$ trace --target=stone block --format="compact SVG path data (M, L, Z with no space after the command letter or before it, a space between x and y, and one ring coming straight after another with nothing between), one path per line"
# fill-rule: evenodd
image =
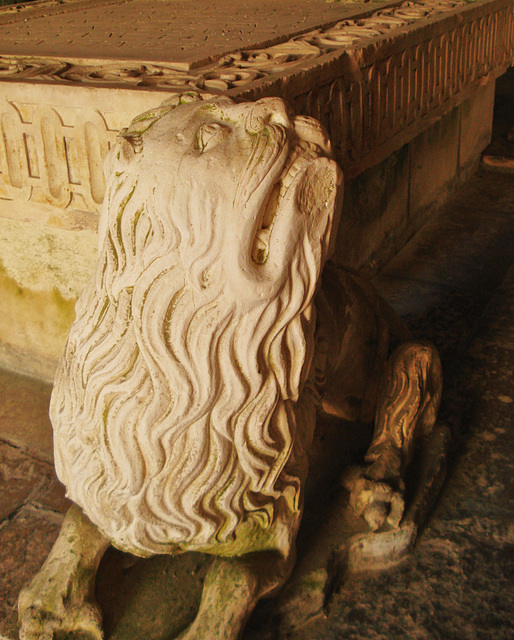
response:
M2 135L0 139L0 304L3 310L0 320L0 363L8 369L51 381L73 319L75 301L92 272L96 260L98 212L104 195L103 158L118 131L138 113L158 105L171 94L167 92L132 92L99 88L28 84L0 85L0 106Z
M481 153L491 141L495 91L495 82L490 82L478 88L474 95L463 102L460 108L461 112L460 140L459 145L459 170L465 174L462 178L468 177L475 173L479 165Z
M2 78L0 84L0 218L20 223L21 250L17 250L19 261L45 276L57 267L53 248L42 263L45 252L32 249L32 224L78 233L93 231L105 188L101 162L119 130L136 115L178 92L194 90L225 93L240 100L279 95L288 99L297 112L321 119L331 136L335 155L349 179L386 161L368 175L369 184L348 185L348 215L343 225L338 260L355 267L371 269L390 256L420 223L416 215L445 198L442 185L456 172L436 154L454 139L442 125L440 134L446 144L432 143L433 128L414 142L416 161L409 208L412 219L405 222L405 174L390 180L402 148L433 123L466 100L470 101L469 119L480 118L481 103L489 98L470 99L476 84L494 77L512 63L512 3L507 0L486 0L476 3L423 0L422 8L398 6L397 0L383 0L377 8L364 3L330 3L307 0L270 3L268 12L258 0L225 10L201 0L201 10L172 2L166 11L159 11L151 0L104 1L109 11L86 3L52 2L52 12L31 3L1 10L0 22ZM0 285L0 306L8 310L0 322L0 363L6 367L50 380L73 313L74 296L66 295L58 288L33 287L13 274L0 251L0 275L9 278ZM476 156L475 141L464 136L459 151L462 163ZM70 269L81 254L72 235ZM495 23L496 46L482 46ZM125 36L127 23L134 26L129 47ZM343 234L349 229L356 232L351 242ZM0 235L2 252L11 242ZM450 62L464 59L467 64L457 65ZM148 42L154 43L147 59ZM424 175L432 182L427 190ZM202 14L203 21L190 18Z
M413 229L418 227L446 200L454 185L458 170L459 152L460 108L456 108L417 137L410 143L411 153L411 162L409 204L409 223Z
M4 366L21 373L28 373L51 381L68 332L74 317L75 300L92 272L95 263L97 250L97 237L93 230L70 230L0 217L0 298L3 310L0 320L0 352L3 356Z
M399 249L404 238L408 215L409 149L406 145L378 165L364 172L345 185L344 205L336 243L335 261L345 266L366 271L374 271L378 265L383 264Z

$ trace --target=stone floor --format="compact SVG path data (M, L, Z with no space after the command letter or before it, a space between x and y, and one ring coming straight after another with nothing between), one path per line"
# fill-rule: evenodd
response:
M441 351L445 374L445 389L441 414L456 433L446 483L440 499L412 554L395 568L385 571L350 575L334 593L317 604L298 602L298 612L280 625L267 604L258 607L245 631L244 639L344 640L501 640L513 637L514 589L514 441L511 434L514 427L514 175L483 172L461 191L436 220L426 226L375 279L375 284L407 320L417 334L431 339ZM15 604L20 587L39 569L57 534L67 502L53 474L50 425L47 416L49 386L0 371L0 640L17 638ZM134 637L156 638L166 623L159 608L152 609L151 590L137 596L126 577L136 579L142 563L131 567L115 561L111 553L104 562L98 597L107 610L108 638L123 640ZM163 608L179 595L170 579L192 580L197 591L202 572L201 564L193 557L180 574L160 559L153 561L151 575L158 581ZM116 615L110 610L111 595L105 575L117 573L123 596ZM124 634L123 621L130 613L141 622ZM195 596L183 605L183 610L194 605Z

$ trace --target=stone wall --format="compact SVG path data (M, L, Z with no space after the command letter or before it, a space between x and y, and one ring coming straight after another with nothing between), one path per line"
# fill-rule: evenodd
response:
M476 89L473 95L407 144L395 151L379 164L363 172L346 183L343 214L336 245L336 260L364 273L372 273L385 264L403 245L448 199L457 188L471 178L478 168L482 152L491 140L495 84L490 82Z
M0 139L0 305L0 366L51 381L74 315L75 301L93 270L96 261L98 215L104 188L102 165L104 155L120 129L128 124L135 115L160 104L169 94L100 88L62 87L52 85L0 84L1 123L3 135Z

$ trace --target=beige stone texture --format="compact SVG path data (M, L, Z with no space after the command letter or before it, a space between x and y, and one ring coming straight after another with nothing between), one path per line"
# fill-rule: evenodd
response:
M400 318L360 276L327 264L322 286L318 286L325 262L332 255L342 204L342 172L332 157L327 133L316 119L294 115L280 97L244 103L186 93L136 117L119 135L105 162L106 195L99 222L99 256L94 275L76 302L76 315L55 378L50 405L56 473L73 503L45 566L19 594L20 638L35 640L69 631L103 637L101 609L93 600L95 573L108 546L142 557L191 551L216 555L206 577L198 613L180 640L238 639L256 603L284 584L292 569L318 409L340 419L374 425L373 436L362 467L354 467L344 480L352 516L372 531L363 554L370 563L399 560L410 548L442 481L449 432L443 424L434 429L442 391L441 361L432 344L416 342ZM406 508L405 491L414 491L404 472L417 451L437 436L437 461L421 482L425 490ZM394 199L400 172L393 165L377 182L377 193L386 187ZM17 483L10 503L21 499ZM329 580L322 572L316 584ZM17 277L31 279L22 270Z
M128 125L135 115L158 105L173 92L152 92L141 88L136 92L121 88L113 89L83 85L68 86L54 84L0 83L0 123L3 134L0 138L0 216L22 220L30 220L56 227L74 229L95 229L104 193L103 161L119 130Z
M5 312L0 320L0 359L8 368L52 380L56 365L74 316L73 308L76 299L92 270L96 256L97 204L89 197L89 206L83 192L84 184L71 184L70 205L64 209L53 205L40 196L25 202L0 200L0 295L4 302ZM481 150L486 146L491 127L494 82L475 91L473 96L380 164L366 171L346 184L344 212L337 239L335 260L340 264L371 272L386 262L429 215L441 205L458 182L463 181L478 163ZM109 103L109 110L103 114L110 136L129 119L127 89L113 92L97 87L93 89L39 86L31 91L42 100L54 103L56 112L66 125L62 134L68 141L81 136L75 122L91 117L98 105ZM17 106L24 105L23 127L27 127L31 108L29 88L18 85L13 91ZM136 102L129 101L135 108L155 101L161 94L144 93ZM68 155L69 175L80 175L82 165L72 155ZM27 185L42 193L41 180L27 175Z
M193 10L186 0L155 3L146 0L100 1L93 6L87 2L43 2L0 11L0 218L28 223L21 227L16 266L1 247L0 261L4 269L0 304L9 309L0 323L0 363L51 380L71 317L76 288L84 279L74 270L78 259L85 256L81 244L66 271L58 250L45 257L43 243L33 240L32 225L44 225L60 230L94 232L105 187L101 164L118 131L135 116L180 91L210 91L248 100L277 95L287 99L298 114L314 116L324 124L332 140L334 158L341 163L347 180L367 176L349 185L345 206L348 212L339 236L338 261L371 271L385 261L449 193L456 170L455 153L463 176L469 175L490 124L481 118L492 99L492 86L480 87L478 98L472 97L479 85L492 80L513 61L512 4L505 0L482 0L473 4L460 0L426 0L404 7L399 2L361 3L327 3L321 0L246 2L244 8L202 0ZM410 197L406 196L406 168L397 161L409 143L411 156ZM33 267L41 274L36 286L26 270ZM127 24L134 24L130 42L124 38ZM452 122L459 112L461 139ZM467 64L457 65L450 62L464 59ZM75 250L75 235L69 236Z
M44 379L51 380L73 319L75 301L93 270L97 253L97 238L95 232L88 230L72 231L30 222L0 218L0 298L4 312L0 315L0 353L5 363L15 370L35 374Z
M336 229L341 209L342 173L331 157L327 134L313 118L292 117L279 97L238 104L229 99L207 100L187 93L137 117L119 136L106 161L107 194L99 223L99 256L93 281L84 289L76 306L77 316L56 374L50 413L54 431L56 468L72 499L117 547L136 554L175 553L178 544L189 550L210 548L223 525L228 549L242 538L229 536L244 519L243 495L238 488L252 485L245 475L255 462L240 442L249 438L256 450L271 454L275 446L265 441L268 425L278 423L286 440L290 420L282 410L282 398L296 402L308 373L314 338L314 296L323 265L333 246L332 229ZM139 453L135 454L125 435L158 422L165 433L180 429L172 445L164 450L168 478L164 489L150 468L162 449L150 434L137 436ZM111 456L133 484L139 482L143 462L144 490L131 500L126 522L141 521L132 533L118 518L127 508L125 490L120 491L119 476L110 472ZM212 491L213 502L222 491L231 519L222 514L199 521L194 515L203 508L198 501ZM225 445L232 436L241 468L235 466L234 495L223 474L231 468L232 448ZM193 473L192 464L207 470L200 493L183 476ZM267 501L267 484L274 486L282 467L270 465L270 479L255 488ZM105 480L97 493L91 473L105 465ZM89 441L77 449L70 443L91 429ZM151 530L148 518L159 518L161 533ZM188 452L187 471L176 461ZM278 540L277 544L288 544L289 534ZM253 408L240 417L240 406ZM238 553L257 550L243 545ZM256 544L251 537L241 545ZM104 440L102 423L109 434Z
M0 318L0 360L6 368L51 381L73 319L75 301L91 274L96 261L98 212L103 198L103 158L120 128L128 124L134 115L159 104L170 94L165 92L154 93L143 90L136 92L84 86L66 87L55 85L17 84L0 83L0 110L4 135L0 140L0 302L3 312ZM17 146L16 140L22 141L22 147Z
M31 223L5 219L0 219L0 261L3 274L17 283L20 287L36 292L54 291L66 300L78 297L91 273L96 262L97 252L97 233L88 230L72 231Z

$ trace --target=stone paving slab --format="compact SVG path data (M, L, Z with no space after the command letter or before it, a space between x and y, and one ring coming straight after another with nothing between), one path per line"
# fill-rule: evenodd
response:
M22 453L17 449L0 442L0 481L2 485L2 501L0 505L0 522L4 521L17 511L23 504L39 493L47 482L48 475L45 466L51 471L51 466L40 462Z
M352 15L368 11L371 4L348 2L328 2L324 0L246 0L242 2L231 0L97 0L93 1L35 3L34 7L27 7L23 13L0 12L0 55L57 56L72 58L174 62L177 69L189 69L214 60L226 53L248 48L267 46L286 39L290 36L347 18ZM373 8L394 3L374 2Z
M505 175L498 173L481 172L471 178L469 182L462 191L458 194L459 204L469 209L477 209L489 212L497 212L514 214L514 190L512 189L513 179L513 175Z
M514 232L513 217L487 210L489 224L484 225L483 220L485 212L483 208L454 207L450 204L445 215L429 221L411 241L381 272L385 275L403 279L407 273L409 279L460 290L473 288L482 289L490 282L495 282L505 271L514 256ZM486 258L494 254L498 259L491 261Z
M26 450L30 449L32 455L39 459L53 463L53 452L51 424L48 415L48 408L51 391L51 385L0 370L0 439L15 446Z

